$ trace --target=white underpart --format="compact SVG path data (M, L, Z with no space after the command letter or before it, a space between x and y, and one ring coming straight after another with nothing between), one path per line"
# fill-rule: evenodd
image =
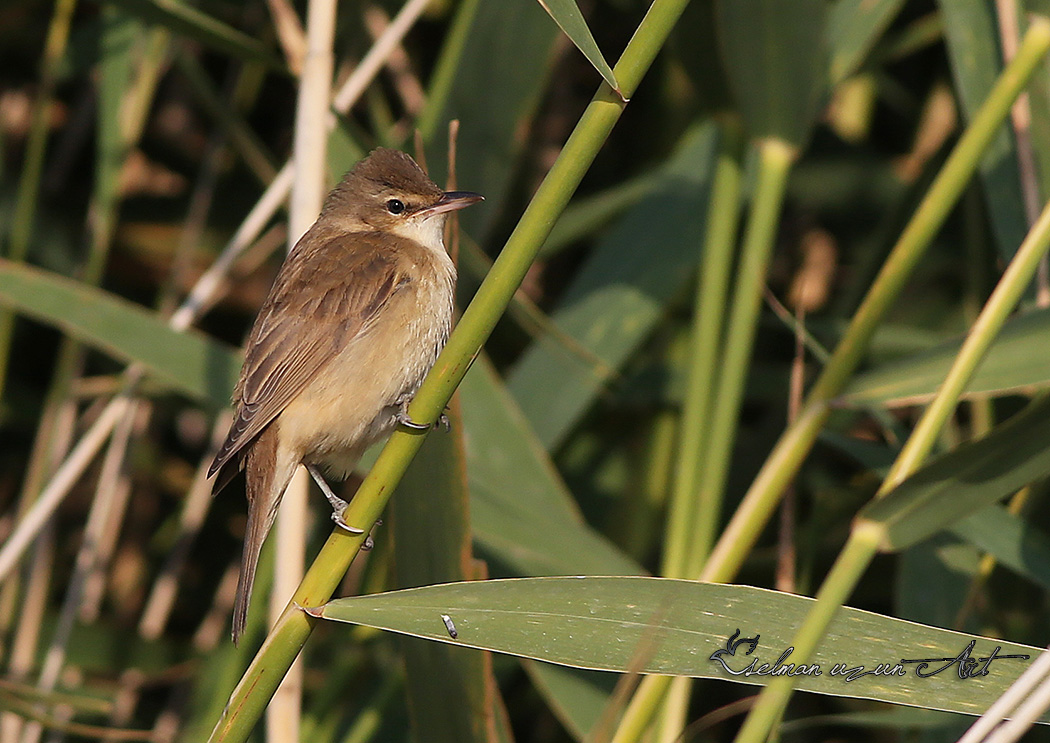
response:
M410 215L402 221L396 223L392 230L398 236L421 243L431 250L443 253L445 252L443 238L446 213L440 213L420 218Z

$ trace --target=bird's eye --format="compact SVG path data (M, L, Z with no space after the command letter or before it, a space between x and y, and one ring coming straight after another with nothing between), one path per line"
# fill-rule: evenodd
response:
M403 213L406 208L405 204L401 200L395 199L391 199L386 202L386 206L389 212L390 213L396 215Z

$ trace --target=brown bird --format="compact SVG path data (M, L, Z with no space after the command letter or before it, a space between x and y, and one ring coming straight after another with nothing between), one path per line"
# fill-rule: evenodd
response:
M229 432L210 469L209 476L219 473L214 492L221 490L241 470L245 471L248 518L232 628L235 643L243 632L259 554L288 483L299 464L305 465L331 504L335 523L357 534L363 531L345 524L341 514L347 504L333 493L318 469L335 478L347 477L365 450L400 424L414 429L427 428L409 420L407 406L447 340L452 320L455 268L444 247L443 228L448 213L482 200L478 193L442 191L407 154L391 149L377 149L355 166L328 196L318 219L291 251L258 315L247 340L244 363L234 394L235 417Z

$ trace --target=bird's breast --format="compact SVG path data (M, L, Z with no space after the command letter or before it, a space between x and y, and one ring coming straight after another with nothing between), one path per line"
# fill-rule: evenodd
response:
M304 461L325 466L336 476L347 476L366 449L394 429L399 405L414 395L447 340L451 325L453 301L453 276L450 272L429 270L416 275L392 296L362 333L337 352L280 415L280 426L288 444L299 450Z

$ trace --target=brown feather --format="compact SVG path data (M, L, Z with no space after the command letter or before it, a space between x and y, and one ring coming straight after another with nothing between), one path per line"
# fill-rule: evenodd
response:
M236 644L245 629L247 612L253 586L258 561L265 538L271 526L287 481L283 484L276 482L277 450L279 439L279 421L273 421L255 439L246 454L246 493L249 506L245 532L243 551L233 614L232 631L233 639Z
M248 339L246 357L234 395L236 411L232 426L209 471L209 477L233 459L289 403L324 366L367 328L395 291L403 287L409 278L398 271L396 258L377 233L360 233L329 238L318 250L294 250L274 284ZM311 235L312 230L300 242L301 246Z

